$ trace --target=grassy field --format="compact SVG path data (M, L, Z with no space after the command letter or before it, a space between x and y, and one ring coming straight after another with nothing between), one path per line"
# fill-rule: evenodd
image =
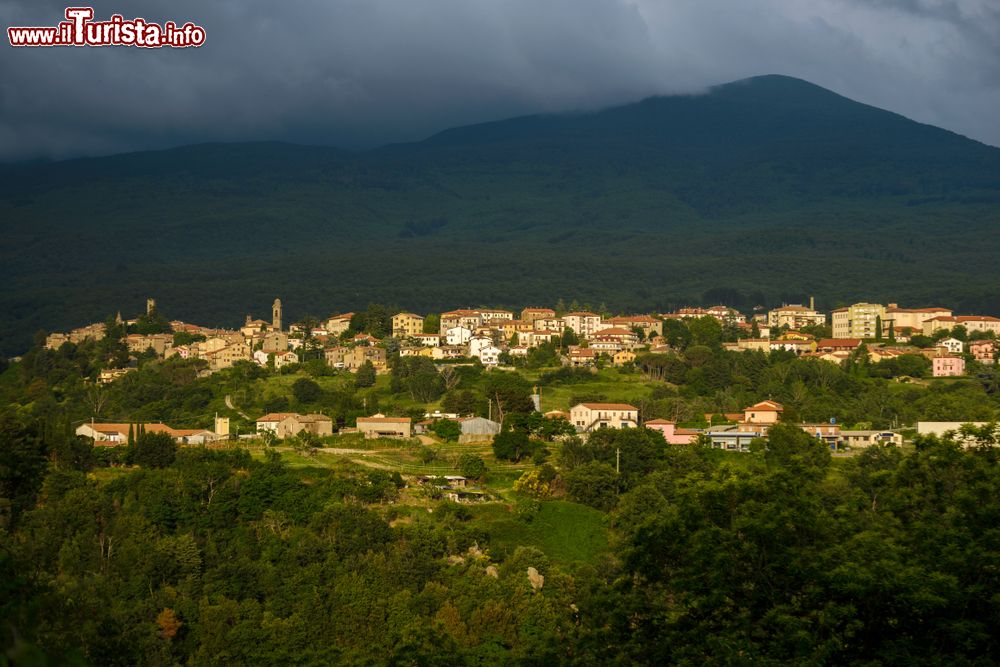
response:
M492 550L498 555L511 552L519 546L529 546L537 548L556 561L595 564L609 549L605 523L605 515L597 510L567 501L547 501L541 503L538 513L529 521L519 518L507 505L497 504L473 506L472 510L477 521L481 522L489 535Z
M426 446L405 444L401 446L398 441L384 441L366 451L340 452L315 451L308 454L299 452L289 447L277 447L284 462L293 467L333 468L345 462L352 462L363 466L394 471L409 475L459 475L457 461L462 454L470 453L482 457L490 471L489 478L497 477L503 488L508 488L524 469L531 467L530 462L512 463L495 459L490 444L435 443L427 446L436 453L436 459L425 464L420 457L421 451ZM263 459L265 447L253 447L249 449L254 458ZM385 442L394 443L394 446L386 446Z
M606 368L594 373L590 381L540 386L542 411L559 410L568 410L572 405L572 397L586 395L608 402L627 402L650 398L652 394L651 383L639 373L627 373L615 368ZM537 382L544 373L554 369L543 369L536 371L521 371L531 382Z

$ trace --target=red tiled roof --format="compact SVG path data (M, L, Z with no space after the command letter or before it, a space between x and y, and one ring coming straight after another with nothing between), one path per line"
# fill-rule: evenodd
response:
M628 404L610 403L581 403L582 406L592 410L619 410L636 411L639 409L634 406Z
M958 316L954 319L959 322L974 321L1000 322L1000 318L998 318L991 316Z
M908 308L890 307L886 309L886 313L929 313L945 311L946 312L951 312L950 309L944 308Z
M257 419L256 422L279 422L289 417L299 416L296 413L269 413Z
M836 339L830 338L828 339L822 339L817 342L817 348L823 348L850 347L854 348L859 347L862 341L859 339L850 338L844 339Z
M783 411L783 405L774 401L766 400L744 409L745 411L754 410L752 411L763 412L768 411L779 412Z

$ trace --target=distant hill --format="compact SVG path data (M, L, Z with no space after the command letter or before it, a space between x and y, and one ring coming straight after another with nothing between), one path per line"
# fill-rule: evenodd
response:
M122 310L124 315L139 312L147 295L156 296L166 315L209 324L237 324L247 312L265 314L273 297L281 296L292 319L308 313L321 316L379 301L419 311L480 304L516 306L564 299L642 311L721 297L743 307L815 295L822 306L864 298L1000 313L1000 150L839 96L807 82L781 76L763 76L720 86L703 95L656 97L599 112L531 116L446 130L425 140L361 153L277 143L211 144L101 158L4 166L0 172L0 218L6 238L0 253L0 350L11 355L24 349L36 329L66 329Z

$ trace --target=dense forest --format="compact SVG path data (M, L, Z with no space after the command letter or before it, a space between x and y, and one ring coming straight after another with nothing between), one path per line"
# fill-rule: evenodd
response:
M94 462L73 446L3 416L3 494L18 501L4 528L1 558L3 651L16 664L78 663L105 664L593 664L988 664L1000 659L997 643L1000 483L995 433L976 433L983 445L966 451L953 442L919 438L913 451L877 448L833 465L828 449L795 427L775 427L767 445L737 459L697 446L666 446L649 431L608 432L589 452L599 457L560 456L558 473L534 493L566 493L601 510L611 547L601 558L585 563L555 559L531 545L496 551L477 511L449 502L417 509L394 503L399 488L389 475L355 470L289 469L275 452L256 462L243 451L180 450L167 466L129 469L109 477L88 473ZM599 455L619 448L627 459L620 475ZM534 510L517 508L517 519L528 531Z
M248 312L260 314L279 296L293 319L309 312L323 316L386 300L420 312L478 305L521 307L564 297L638 313L715 301L745 308L800 301L814 294L823 309L862 300L945 306L964 313L1000 313L997 272L1000 150L857 103L805 82L767 75L716 88L704 95L664 97L593 113L535 116L448 130L424 141L361 153L283 144L204 145L94 159L4 166L0 183L0 223L7 240L0 252L0 354L21 354L37 329L56 330L87 324L95 312L136 312L150 295L181 319L213 326L236 326Z
M98 371L127 354L113 320L104 340L45 350L40 341L20 360L0 367L0 651L12 664L585 664L992 664L1000 659L995 629L1000 613L1000 376L994 367L971 363L968 378L928 379L925 357L915 354L873 364L861 352L842 365L798 358L792 353L725 352L726 328L709 318L668 326L669 354L641 354L632 368L560 369L557 343L536 349L513 370L486 370L478 364L436 366L425 358L391 356L391 372L375 377L337 371L314 359L276 370L245 363L205 377L200 362L139 355L138 368L106 387L93 383ZM432 408L482 414L503 407L503 428L489 455L457 455L454 470L475 480L491 502L459 505L412 474L319 454L324 446L362 446L347 435L215 448L183 447L139 427L124 447L98 447L74 434L74 426L92 418L134 423L162 420L174 426L208 426L216 413L232 417L235 430L253 428L247 419L271 410L323 411L344 427L372 411L417 416ZM698 445L667 445L658 431L604 429L584 441L533 411L530 395L537 386L546 408L598 400L633 402L644 418L665 417L692 425L767 397L786 404L785 421L743 454ZM918 419L991 421L956 438L915 437L903 448L875 447L839 457L792 422L829 419L856 426L908 426ZM435 446L401 443L419 456L442 456ZM361 317L359 328L379 327L378 318ZM434 431L442 443L455 435L442 427Z

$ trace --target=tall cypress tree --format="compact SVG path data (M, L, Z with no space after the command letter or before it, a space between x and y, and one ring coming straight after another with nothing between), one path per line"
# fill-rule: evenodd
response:
M130 423L129 427L127 444L131 449L135 444L135 434L134 425Z

